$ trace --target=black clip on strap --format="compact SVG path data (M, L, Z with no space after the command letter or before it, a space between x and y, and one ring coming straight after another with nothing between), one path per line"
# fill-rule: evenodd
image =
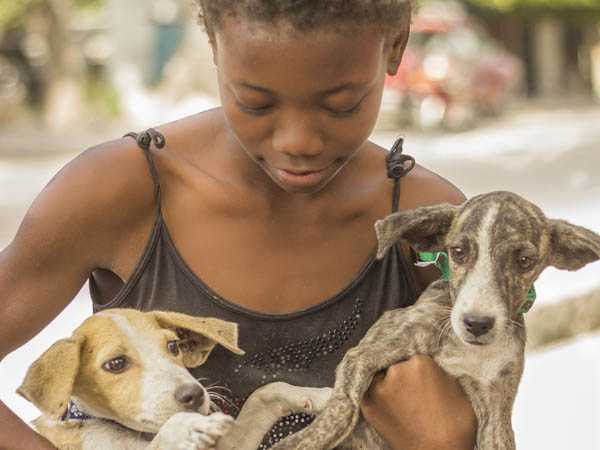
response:
M155 197L159 213L160 213L161 199L161 193L159 175L155 165L152 153L150 152L151 144L154 143L155 147L159 149L164 148L166 141L164 135L153 128L150 128L140 133L130 132L124 135L124 137L132 137L143 151L149 165L149 169L155 186Z
M124 137L131 137L135 139L138 146L146 150L149 150L152 143L158 148L161 149L165 146L165 137L159 132L153 128L150 128L140 133L131 132L126 134Z
M414 158L408 155L402 154L403 150L404 139L400 136L396 141L389 152L386 158L387 168L387 174L388 178L394 179L394 187L392 208L392 212L398 212L400 193L400 178L405 176L414 168L416 163Z

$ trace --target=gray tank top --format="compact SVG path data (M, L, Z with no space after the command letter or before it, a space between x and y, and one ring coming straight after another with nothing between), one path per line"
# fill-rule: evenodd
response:
M92 274L89 283L94 312L116 307L143 310L167 310L198 316L214 317L239 323L239 346L246 352L244 356L236 356L218 345L210 356L206 364L192 371L195 377L204 379L203 384L223 386L219 393L224 399L219 405L223 411L235 416L247 397L256 389L270 382L282 381L295 385L313 387L333 386L335 368L347 350L355 346L374 322L387 310L409 306L416 302L416 289L411 270L399 245L391 249L382 260L370 259L351 283L335 296L317 305L302 311L281 315L262 314L239 306L220 296L202 281L189 267L178 252L161 213L161 189L158 175L150 148L153 143L158 148L164 147L164 136L152 129L139 134L130 133L145 154L154 183L157 208L156 220L147 246L130 279L124 284L97 273ZM395 183L391 211L397 210L401 177L414 167L414 159L402 154L402 142L400 138L387 156L388 175ZM265 438L260 448L265 450L282 438L306 426L312 418L303 414L294 414L282 419Z

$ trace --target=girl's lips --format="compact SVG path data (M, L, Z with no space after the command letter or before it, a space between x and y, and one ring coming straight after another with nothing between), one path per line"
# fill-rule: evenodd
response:
M317 186L319 184L326 178L328 167L323 169L314 171L302 171L282 169L276 168L276 174L278 179L283 183L287 185L299 188L305 188Z
M322 172L326 169L316 170L307 170L301 171L297 170L279 169L280 170L287 173L298 176L313 174Z

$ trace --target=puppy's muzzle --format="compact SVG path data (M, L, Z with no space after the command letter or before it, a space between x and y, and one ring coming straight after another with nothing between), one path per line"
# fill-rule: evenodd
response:
M475 337L478 338L487 334L491 330L493 329L495 322L495 318L490 316L468 315L464 315L463 321L466 331Z
M197 411L203 404L205 400L205 394L204 390L200 385L192 383L186 383L177 388L174 394L176 401L187 409L193 411Z

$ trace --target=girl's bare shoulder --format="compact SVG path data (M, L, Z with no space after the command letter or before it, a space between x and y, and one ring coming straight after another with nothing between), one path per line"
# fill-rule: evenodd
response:
M161 149L152 144L149 150L142 149L132 137L122 137L90 147L67 164L53 179L45 191L57 191L73 205L77 205L94 220L101 220L105 216L112 224L128 223L142 216L153 215L156 209L155 182L162 183L162 179L172 175L172 168L178 160L189 159L192 151L199 153L200 147L197 142L210 142L212 129L209 115L198 114L155 127L165 138L167 144ZM151 170L148 155L158 171L154 175Z
M465 196L459 189L448 180L417 163L414 167L405 177L401 178L399 206L400 210L407 210L425 206L429 206L443 203L460 204L464 202ZM439 278L439 272L434 268L415 268L414 272L420 293L433 281ZM379 201L379 217L383 217L391 212L389 208L393 194L394 184L392 180L387 180L379 197L383 201ZM380 165L385 165L386 152L380 151L374 153L373 163ZM403 245L406 256L409 260L413 257L407 243ZM380 212L383 207L385 212Z
M423 206L428 206L442 203L459 204L465 202L465 197L461 190L448 180L442 176L416 163L414 168L407 176L404 182L402 199L403 209L410 209Z
M465 196L458 187L442 176L421 165L417 161L413 169L400 180L400 199L399 203L400 209L411 209L423 206L428 206L443 203L460 204L465 200ZM371 179L377 179L380 187L378 196L381 200L381 207L387 209L391 203L394 187L394 181L385 176L387 150L374 144L373 145L368 159L371 169L366 172L371 174Z

